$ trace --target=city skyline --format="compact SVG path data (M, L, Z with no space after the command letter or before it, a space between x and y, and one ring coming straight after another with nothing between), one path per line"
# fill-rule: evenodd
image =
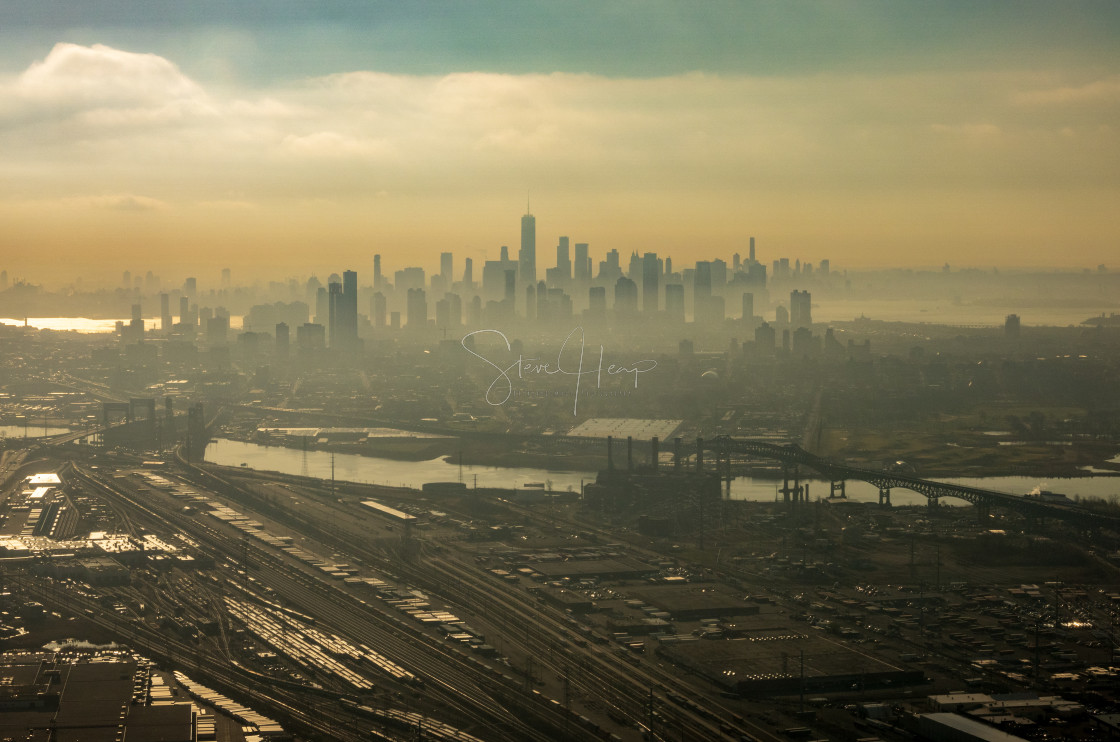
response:
M127 265L186 276L200 264L273 278L314 271L323 264L364 266L378 252L392 265L433 265L447 250L480 262L519 240L510 216L527 191L532 194L541 275L559 235L602 252L673 254L685 262L746 252L748 235L759 235L770 252L859 268L936 266L1093 268L1109 262L1116 248L1118 59L1118 9L1110 3L1078 3L1074 12L1045 3L901 7L870 4L716 4L700 10L652 2L638 15L616 4L555 9L545 5L437 3L431 13L383 4L282 8L247 2L237 13L216 7L151 9L123 1L95 10L63 2L51 11L20 1L0 10L0 144L7 154L0 171L0 251L12 276L42 273L107 280Z

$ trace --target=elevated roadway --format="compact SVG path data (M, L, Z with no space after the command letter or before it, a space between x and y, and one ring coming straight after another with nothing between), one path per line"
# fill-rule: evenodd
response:
M725 476L730 473L732 457L739 455L774 460L783 464L786 482L782 492L796 499L799 491L797 468L803 466L816 472L833 483L832 494L843 493L843 482L850 479L867 482L879 488L881 504L889 504L889 493L892 488L903 488L925 496L930 505L936 505L941 498L950 497L964 500L979 508L984 515L993 507L1009 509L1030 518L1055 518L1084 526L1120 528L1120 516L1098 513L1072 503L1052 502L1037 498L931 480L896 471L861 468L829 460L813 454L794 444L777 444L767 441L722 436L700 443L701 447L716 454L718 471ZM795 480L794 488L788 485L791 478Z

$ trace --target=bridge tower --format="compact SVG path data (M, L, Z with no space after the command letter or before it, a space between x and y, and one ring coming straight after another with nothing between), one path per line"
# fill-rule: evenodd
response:
M783 464L783 486L780 491L783 495L783 503L797 503L801 501L806 493L800 482L800 476L799 467L795 464L791 466L787 464ZM790 487L790 479L792 475L793 481L793 488Z
M879 505L882 507L891 507L890 493L891 489L888 485L887 487L879 486Z
M846 480L833 480L830 482L831 486L830 499L846 499Z

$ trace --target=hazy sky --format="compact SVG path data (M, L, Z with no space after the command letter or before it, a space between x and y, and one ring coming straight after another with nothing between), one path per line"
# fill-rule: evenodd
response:
M558 235L589 243L597 261L607 249L653 251L684 261L745 253L748 236L756 236L760 258L830 259L837 266L1120 266L1120 2L984 2L528 2L307 2L294 0L57 2L5 0L0 5L0 268L42 283L44 271L95 278L151 269L170 278L229 268L274 277L355 269L369 277L373 252L381 252L387 272L411 263L434 268L441 250L479 259L517 242L528 193L538 225L538 266L551 267Z

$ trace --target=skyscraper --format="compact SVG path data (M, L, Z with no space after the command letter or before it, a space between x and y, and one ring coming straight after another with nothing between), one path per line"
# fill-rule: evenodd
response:
M570 281L572 277L572 266L570 258L569 245L569 238L566 236L561 236L557 247L556 268L561 281L566 282Z
M278 358L285 358L289 355L290 337L290 328L286 323L280 322L275 325L275 353Z
M591 268L590 260L588 256L589 243L575 243L574 277L575 281L579 284L585 283L591 279Z
M330 282L328 288L328 317L327 330L329 347L336 350L341 348L342 342L343 284L336 282Z
M660 262L656 253L646 252L642 260L642 292L643 298L642 311L646 313L659 312L659 296Z
M339 342L341 348L350 351L356 350L358 346L358 333L357 310L358 286L357 273L353 271L343 271L342 293L339 308Z
M623 319L633 318L638 312L638 294L636 282L622 275L615 283L614 311L616 318Z
M748 321L754 318L754 294L749 292L744 292L742 295L742 319Z
M665 311L671 321L682 323L685 321L685 308L684 285L677 283L665 285Z
M447 286L451 285L453 281L453 254L450 252L442 252L440 256L440 275L444 280Z
M409 288L407 294L407 325L409 329L414 330L423 329L427 324L427 308L426 293L423 288Z
M530 213L526 213L521 219L521 245L518 257L519 269L519 278L524 283L536 283L536 232L535 217Z
M712 276L711 263L707 261L697 261L693 278L693 321L698 322L706 321L709 314L712 295Z
M804 327L810 327L812 324L811 311L811 297L810 292L794 290L790 295L790 324L793 329Z

